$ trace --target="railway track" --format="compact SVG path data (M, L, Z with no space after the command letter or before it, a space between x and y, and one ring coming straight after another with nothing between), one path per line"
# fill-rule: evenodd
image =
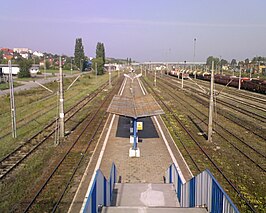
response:
M10 153L0 160L0 181L4 178L24 160L32 153L50 137L55 133L57 127L55 127L57 121L53 121L48 124L41 130L35 134L25 142L23 143L15 149ZM94 99L97 95L101 93L108 84L108 82L101 87L93 93L79 101L79 102L70 108L65 114L65 122L67 122L87 104ZM77 128L74 125L73 129Z
M214 127L215 126L214 130L216 133L218 135L225 141L228 143L249 160L256 166L262 170L264 172L266 172L266 171L263 165L263 162L265 162L266 158L265 154L251 146L250 144L246 142L238 136L233 133L221 124L220 124L215 121ZM208 115L206 115L201 111L197 109L197 108L187 101L178 96L174 95L172 94L174 93L168 93L172 100L174 100L179 104L183 105L184 108L186 108L187 112L199 121L199 123L204 124L205 124L205 129L207 130L208 125L207 121L208 119ZM232 142L226 138L225 133L237 139L241 144L241 146L245 145L243 146L250 148L246 152L242 151L242 147L240 148ZM167 87L164 85L168 85L166 83L162 84L159 81L158 83L164 90L169 91L169 87L171 87L172 86ZM251 151L258 155L258 157L256 160L249 156ZM206 135L204 129L203 131L200 127L199 130ZM197 112L198 113L195 113L191 110L188 107L188 106ZM197 126L191 117L189 116L190 117L192 122ZM200 114L204 117L202 118L197 114ZM224 132L220 133L221 129ZM257 163L257 161L262 163L261 164ZM217 131L219 127L220 131ZM184 102L184 104L181 103Z
M260 104L261 105L256 105L255 103L251 103L246 101L245 102L243 98L236 97L238 96L234 96L224 93L225 92L221 93L216 91L217 95L216 96L216 101L221 104L225 106L227 106L235 110L240 112L245 115L254 117L256 119L262 122L266 122L266 118L265 114L266 110L265 106ZM202 91L198 90L190 81L186 81L190 83L186 83L186 89L188 89L188 88L194 92L200 92L201 95L208 99L209 98L207 94L206 93L202 93ZM246 107L251 108L251 110L247 110ZM255 110L259 112L257 113L252 111L254 111ZM237 95L240 96L240 95L241 94Z
M212 158L205 149L196 139L191 133L187 127L183 123L176 115L174 111L170 108L158 94L150 85L147 81L144 80L145 83L149 88L152 93L156 98L159 102L162 107L168 111L171 116L181 127L196 145L200 150L206 157L216 170L221 174L224 179L232 188L237 194L245 203L252 212L256 212L256 210L254 208L241 192L226 175L222 170ZM195 160L192 162L195 162L197 168L199 168ZM192 159L193 157L189 154ZM173 127L172 127L173 129L175 128Z
M257 103L261 105L258 106L259 108L263 107L265 109L266 100L263 94L255 93L249 92L251 91L241 90L241 92L235 88L231 87L226 87L223 85L217 84L216 82L215 87L216 89L222 91L224 91L223 94L221 95L229 97L234 99L234 101L238 102L242 101L241 102L245 101L249 104L253 104L254 108L258 107L256 106ZM201 80L197 80L193 79L196 83L201 85L202 86L209 88L210 84L211 83ZM226 89L227 92L225 92ZM230 93L230 94L228 93L229 91Z
M17 131L18 131L24 127L32 123L38 123L38 120L41 118L46 116L50 111L55 109L58 106L55 104L50 104L42 109L31 113L31 114L20 119L16 121L17 123ZM11 135L12 135L10 129L12 129L8 122L8 124L4 128L0 129L0 133L1 131L2 135L0 135L0 140L1 140ZM46 97L35 102L33 102L34 104L39 103L55 96L57 94L53 94ZM68 97L64 99L65 103L66 103L74 98L72 97ZM23 114L23 111L29 111L30 107L31 106L27 105L26 109L18 113ZM23 134L27 134L27 133L32 130L28 130L27 132L23 132ZM107 86L108 82L107 82L103 85Z
M55 212L60 206L62 200L70 185L70 184L82 162L86 156L90 157L88 151L93 142L96 143L97 133L100 133L105 119L107 114L106 110L111 102L112 98L117 92L120 86L121 80L104 99L99 107L97 107L95 112L88 116L82 123L84 124L82 128L79 128L75 134L76 137L72 144L66 151L52 170L48 177L44 180L40 187L36 192L26 207L23 211L26 212L38 212L39 209L44 209L50 212ZM61 182L60 186L57 185Z
M242 118L233 114L229 112L225 112L223 109L216 111L221 115L222 115L248 131L251 132L258 137L264 140L266 140L266 136L264 131L262 127L256 127ZM263 123L265 123L266 122L266 118L263 116L258 115L255 113L246 110L242 110L235 106L236 105L226 103L226 102L217 99L217 103L219 103L223 106L225 106L231 109L233 108L234 110L247 116L249 119L252 118L257 121L258 120ZM190 90L185 90L190 93L191 97L195 100L200 103L206 107L208 107L208 96L200 91L200 96L196 96L195 92L191 92ZM172 84L173 89L174 88L178 88L177 86ZM161 78L165 83L169 83L169 82L164 80ZM204 96L205 100L204 102L202 96Z

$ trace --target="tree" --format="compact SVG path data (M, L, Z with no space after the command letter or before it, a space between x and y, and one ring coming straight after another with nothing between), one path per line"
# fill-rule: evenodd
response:
M212 56L209 56L207 59L206 63L208 66L212 66L212 61L214 61L214 67L216 67L219 63L220 59L219 61L219 58L216 58Z
M237 65L237 63L236 59L232 59L231 63L230 63L232 67L233 65L233 67Z
M257 62L266 62L266 57L258 56L257 56L253 58L252 61L252 62L256 63Z
M46 69L50 69L51 68L51 64L48 58L47 60L46 58L45 63L45 67Z
M92 63L92 66L94 70L97 62L97 75L102 75L104 71L104 63L102 58L101 57L99 58L94 58L92 61L93 65Z
M74 58L75 56L74 61L76 66L79 67L80 67L81 71L83 70L83 65L82 67L85 58L84 49L82 42L82 39L81 38L77 38L76 41L75 47Z
M220 63L223 67L224 66L228 64L228 61L224 59L221 59Z
M249 64L249 59L248 58L246 59L245 60L244 62L246 66L247 65Z
M96 60L94 60L94 63L97 63L97 73L100 75L104 73L105 56L105 51L104 44L99 42L98 41L96 48ZM93 66L94 68L94 65Z
M96 48L96 58L102 58L104 63L106 62L105 55L105 51L104 44L99 42L98 41Z
M18 77L20 78L29 77L31 76L30 71L30 69L32 65L32 61L25 59L24 59L19 62L20 72L18 73Z

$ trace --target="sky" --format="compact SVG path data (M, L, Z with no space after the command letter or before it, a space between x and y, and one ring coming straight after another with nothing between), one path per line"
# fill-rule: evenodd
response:
M85 55L91 57L95 56L97 42L104 42L106 57L129 58L140 62L149 61L205 61L208 56L213 56L229 60L234 58L238 60L251 59L256 56L266 56L266 0L42 0L7 0L1 2L0 23L0 47L27 47L33 50L58 54L74 55L75 38L82 38Z

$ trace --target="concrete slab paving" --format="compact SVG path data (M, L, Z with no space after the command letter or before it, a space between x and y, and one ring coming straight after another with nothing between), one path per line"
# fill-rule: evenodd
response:
M154 208L148 207L104 207L101 212L102 213L142 213L207 213L207 210L204 208L170 208L164 207L166 208L156 207L152 207Z
M127 184L121 183L123 184L115 184L113 197L111 205L114 206L131 206L162 207L178 207L180 206L178 202L176 194L174 188L172 184L150 184L152 183L146 184Z

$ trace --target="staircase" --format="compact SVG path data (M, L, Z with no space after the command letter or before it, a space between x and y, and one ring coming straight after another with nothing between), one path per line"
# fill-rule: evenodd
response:
M138 184L116 183L114 187L113 192L111 204L109 207L104 206L101 211L103 213L120 213L124 212L131 213L158 213L160 212L173 213L171 212L180 213L184 212L189 213L207 213L206 209L202 208L180 208L180 207L173 184L151 184L153 183Z
M90 185L82 206L81 212L86 213L120 213L124 212L129 213L157 213L161 212L170 213L196 213L221 212L240 213L231 200L210 172L206 170L191 179L187 182L183 182L179 175L178 169L174 164L170 165L166 173L165 181L166 183L159 184L151 183L138 183L134 184L126 183L117 183L116 166L113 164L111 168L109 179L106 179L100 170L98 170Z

